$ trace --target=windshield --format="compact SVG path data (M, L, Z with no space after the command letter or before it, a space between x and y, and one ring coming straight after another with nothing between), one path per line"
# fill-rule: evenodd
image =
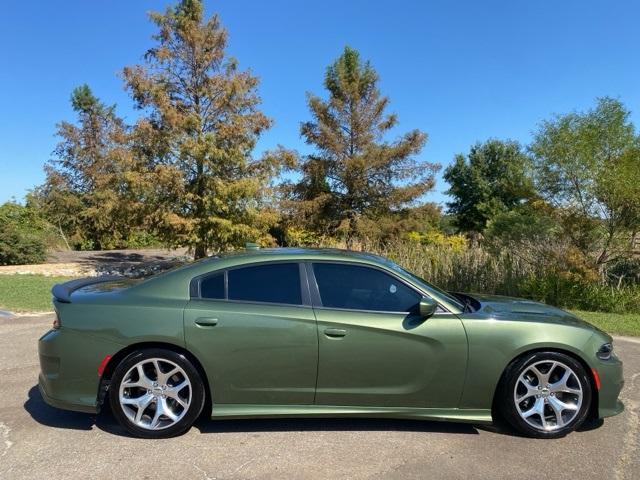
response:
M429 291L432 291L445 298L449 302L457 307L462 311L466 310L465 309L465 305L458 299L449 293L432 284L402 267L391 261L388 261L388 265L394 270L404 275L409 277Z

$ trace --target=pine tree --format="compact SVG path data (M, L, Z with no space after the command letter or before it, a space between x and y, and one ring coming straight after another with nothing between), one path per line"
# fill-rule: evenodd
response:
M76 123L61 121L57 127L57 134L61 139L53 153L53 157L45 167L46 183L35 192L48 218L75 247L97 249L124 247L129 236L138 224L140 207L132 190L135 183L135 161L130 152L128 127L115 112L115 107L104 104L95 96L87 85L82 85L74 90L71 96L71 104L78 117Z
M203 6L200 0L184 0L163 13L151 13L150 17L160 30L154 38L158 43L145 54L145 64L124 68L124 80L137 105L146 114L135 126L136 150L145 158L154 182L147 194L147 203L155 206L148 218L166 242L193 247L196 259L205 256L209 250L217 251L242 244L247 240L269 242L268 228L275 222L274 214L267 207L266 192L278 166L273 157L257 161L251 158L251 153L260 134L272 123L258 108L260 99L256 91L258 79L249 72L238 70L237 61L226 54L227 33L216 15L206 20L203 15Z
M390 142L385 137L397 123L397 115L385 113L390 100L381 94L377 86L379 77L368 62L362 62L356 50L346 47L343 53L327 70L324 82L329 97L324 100L312 94L308 94L308 103L313 119L301 125L301 134L307 143L315 148L315 152L303 159L300 166L301 180L290 188L291 204L312 229L320 233L343 236L349 245L358 235L375 233L379 226L378 219L391 216L395 213L419 203L422 196L434 186L434 174L440 166L416 160L426 141L428 135L415 129Z

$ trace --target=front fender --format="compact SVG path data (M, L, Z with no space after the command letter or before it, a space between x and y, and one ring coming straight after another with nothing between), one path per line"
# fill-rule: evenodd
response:
M467 334L469 347L469 357L464 388L459 408L491 409L496 388L505 369L517 357L529 351L545 349L568 352L581 359L589 365L583 350L593 335L593 331L581 327L548 323L540 323L480 318L462 318Z

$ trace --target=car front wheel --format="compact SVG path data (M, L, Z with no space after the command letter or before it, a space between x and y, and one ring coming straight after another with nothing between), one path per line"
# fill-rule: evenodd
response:
M557 438L577 429L586 419L589 413L592 396L591 382L584 367L571 356L558 352L536 352L520 358L508 366L501 392L501 412L509 424L525 435L538 438Z
M164 438L179 435L187 431L198 417L204 405L205 396L203 383L197 370L185 356L169 350L161 349L148 349L135 352L126 357L116 368L109 389L111 409L118 422L133 435L145 438Z

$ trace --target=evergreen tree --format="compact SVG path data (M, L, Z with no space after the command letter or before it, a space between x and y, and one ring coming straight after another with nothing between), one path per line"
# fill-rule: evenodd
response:
M216 251L240 245L249 240L265 242L272 241L267 229L277 220L267 204L270 181L279 167L273 155L259 161L251 159L251 153L260 134L270 126L270 121L258 108L260 99L256 91L258 79L246 71L239 71L236 60L226 54L227 33L216 14L208 20L204 18L202 1L184 0L163 13L151 13L150 17L160 30L154 38L158 43L145 54L145 64L124 68L124 80L138 107L146 114L135 126L135 150L144 158L153 180L146 195L146 202L154 207L147 217L166 242L193 247L196 259L205 256L208 250Z
M35 192L48 218L75 247L97 249L124 247L127 239L139 220L139 205L131 192L135 179L133 173L135 163L129 147L128 129L121 118L116 115L114 106L107 106L98 99L87 85L82 85L74 90L71 96L71 104L78 117L76 124L66 121L60 122L57 127L57 134L61 139L53 153L53 157L45 167L46 183Z
M416 160L427 139L427 134L415 129L390 142L384 137L397 123L397 115L385 113L390 100L381 94L377 86L379 77L368 62L363 62L356 50L346 47L343 53L327 70L324 82L329 97L324 100L312 94L308 94L308 103L313 119L301 125L301 134L307 143L315 148L315 152L303 159L300 166L301 180L290 188L290 196L297 219L304 219L308 227L319 233L344 236L349 244L359 235L380 233L379 218L389 217L402 210L418 204L421 197L434 186L434 174L439 166Z

